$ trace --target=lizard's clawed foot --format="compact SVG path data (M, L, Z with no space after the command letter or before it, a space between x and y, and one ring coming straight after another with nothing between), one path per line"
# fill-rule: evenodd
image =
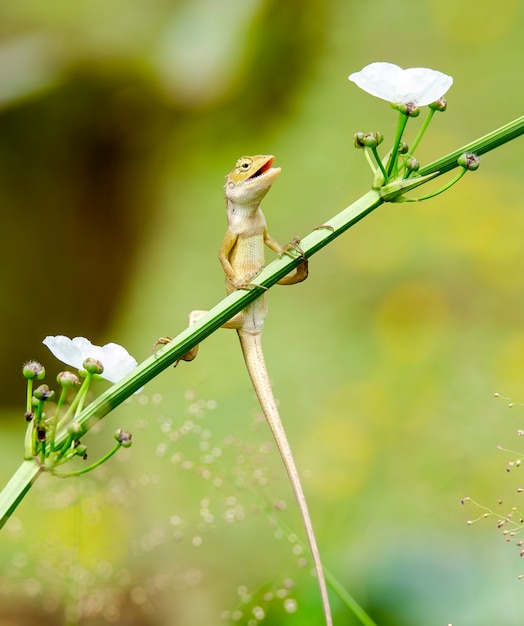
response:
M173 338L168 336L164 337L159 337L154 343L152 347L152 351L155 356L159 346L162 346L166 345L171 342Z
M197 356L199 347L198 344L192 348L179 359L174 365L175 368L181 360L186 361L191 361ZM171 342L174 339L171 337L160 337L154 342L152 350L155 355L159 346L164 346ZM195 310L190 313L189 318L189 326L193 325L196 322L204 315L208 312L207 311Z
M239 279L230 280L231 283L236 290L250 290L255 288L259 288L267 290L267 287L251 282L260 272L259 270L246 274Z
M287 244L283 246L282 250L279 255L280 257L286 254L294 259L297 255L301 258L307 263L307 259L300 245L301 240L299 236L295 236L292 241Z
M300 237L296 236L290 243L284 245L279 255L280 257L286 254L293 258L301 258L302 262L297 266L294 273L285 277L278 282L278 284L287 285L295 284L304 281L308 276L308 260L300 245Z
M198 350L198 346L195 346L179 359L178 359L174 365L175 368L181 360L187 361L191 361L196 357ZM172 341L173 337L159 337L154 343L152 349L153 353L155 356L159 346L163 346L168 344Z

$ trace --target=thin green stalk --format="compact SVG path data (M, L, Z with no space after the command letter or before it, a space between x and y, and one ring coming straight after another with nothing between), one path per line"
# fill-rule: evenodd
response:
M61 478L67 478L81 475L89 472L106 462L110 458L122 447L122 443L118 443L103 456L94 463L88 466L82 468L78 470L69 472L62 472L53 470L52 473L55 476Z
M418 202L430 199L439 195L443 193L455 184L466 174L468 170L466 168L462 168L462 170L440 189L432 193L424 195L417 198L406 198L406 201L414 201Z
M324 566L322 567L326 581L331 588L339 597L346 606L361 623L364 626L378 626L366 612L362 606L358 602L343 586L334 575ZM309 552L308 546L296 535L291 530L279 517L266 511L267 518L284 533L288 536L294 535L298 544L303 548L305 552Z
M409 117L406 113L399 112L399 117L398 121L396 134L393 146L392 152L387 170L389 176L395 177L397 174L396 167L397 169L397 156L400 143L403 133Z
M202 341L229 319L244 308L297 266L302 259L284 255L267 266L255 279L256 284L262 286L247 290L239 290L226 297L195 324L181 332L175 339L141 364L123 380L109 388L74 418L85 431L148 382L177 361L193 347ZM312 256L374 210L384 202L378 190L371 190L325 223L325 227L318 227L301 240L300 247L306 257ZM434 173L438 176L457 167L457 158L465 152L472 152L479 155L494 149L524 133L524 116L453 152L422 168L417 172L420 176ZM0 494L0 529L23 498L40 472L40 466L36 460L25 460ZM67 438L67 432L59 432L56 439L57 446Z
M378 154L377 147L372 147L371 150L374 156L379 168L381 171L384 178L384 182L385 184L389 181L388 176L380 158ZM367 155L367 150L366 153Z
M435 112L435 109L429 107L428 113L412 145L410 147L409 152L412 156L415 151L430 123Z
M31 378L27 380L26 405L26 410L29 414L32 410L32 406L33 384L33 379Z
M366 159L374 175L376 174L377 167L376 167L375 163L371 157L370 152L366 149L364 149L363 152ZM375 148L375 153L374 151L376 162L380 162L380 158L379 160L378 155ZM384 171L384 176L385 174L385 169ZM387 178L386 175L385 178ZM383 165L382 168L383 170Z
M352 612L360 621L363 626L377 626L376 622L374 622L356 600L349 593L332 573L328 569L324 568L324 573L326 580L329 585Z

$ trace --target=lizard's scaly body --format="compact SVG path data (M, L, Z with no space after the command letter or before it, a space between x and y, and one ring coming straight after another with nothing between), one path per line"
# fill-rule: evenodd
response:
M226 275L226 289L228 293L240 288L249 288L248 284L264 266L264 249L266 245L280 255L288 249L269 236L264 216L260 208L260 203L280 173L280 168L272 168L274 156L259 155L251 157L243 157L238 160L235 167L226 178L225 193L227 205L228 228L219 253L219 259ZM318 548L301 481L273 394L262 349L261 334L267 311L267 295L263 294L223 326L236 329L240 340L246 365L260 405L272 432L284 464L300 511L312 555L323 604L326 626L333 626L327 590ZM278 284L294 284L307 278L307 262L305 258L293 273L281 279ZM195 322L205 311L192 311L189 322ZM197 347L185 356L185 360L190 360L196 356Z

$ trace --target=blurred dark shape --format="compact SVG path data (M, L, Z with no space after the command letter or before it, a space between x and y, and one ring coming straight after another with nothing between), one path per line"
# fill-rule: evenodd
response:
M0 306L0 345L5 356L0 377L2 397L15 403L20 398L6 392L24 386L18 365L30 355L49 363L49 352L40 344L46 333L99 337L111 320L133 268L134 256L140 236L145 232L156 203L152 169L152 157L165 129L167 111L149 85L135 76L99 74L80 70L69 81L42 98L30 100L0 115L0 205L1 209Z

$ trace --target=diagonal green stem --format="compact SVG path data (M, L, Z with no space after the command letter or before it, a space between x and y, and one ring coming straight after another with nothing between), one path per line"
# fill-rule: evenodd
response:
M107 390L82 411L75 419L85 432L113 409L161 372L176 362L185 354L265 291L300 264L302 258L285 255L270 263L255 279L256 284L263 286L234 292L221 301L194 325L185 329L167 345L142 363L127 377ZM301 240L300 247L306 257L312 256L374 210L384 202L378 190L372 190L327 221L325 226L316 228ZM466 145L422 168L417 172L421 176L437 172L438 176L457 167L457 158L466 151L481 155L502 145L524 133L524 116L516 120ZM30 459L23 462L0 495L0 529L19 504L38 476L40 469L38 462ZM57 446L67 438L67 432L57 433L56 442Z
M515 120L452 152L431 163L420 168L417 174L421 176L438 171L440 175L457 167L457 160L463 153L470 152L480 156L518 137L524 133L524 115Z

